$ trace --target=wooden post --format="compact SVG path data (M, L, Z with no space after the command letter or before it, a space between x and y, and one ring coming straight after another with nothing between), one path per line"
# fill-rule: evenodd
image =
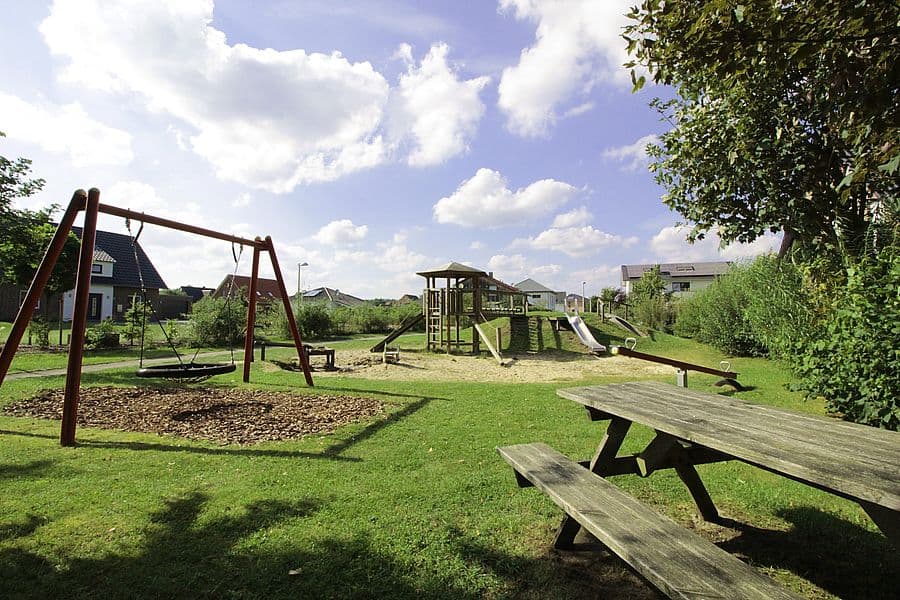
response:
M60 439L61 446L73 446L75 442L76 426L87 315L94 246L95 242L100 193L98 189L92 187L88 193L75 288L71 340L69 350Z
M502 333L500 328L499 327L495 329L496 339L496 348L498 352L502 352Z
M87 193L80 189L75 191L71 200L46 251L13 324L7 340L0 354L0 385L3 382L16 352L33 314L35 305L43 292L61 253L78 212L84 209L87 201Z
M686 369L678 368L676 371L676 383L678 387L688 388L688 372Z
M290 300L283 279L272 240L270 236L266 236L265 241L268 250L278 286L287 315L288 322L298 355L299 361L303 370L307 385L310 387L314 386L308 359L294 316Z
M248 292L248 309L246 323L244 358L243 371L243 382L248 383L250 379L250 370L253 357L253 347L255 328L255 318L257 298L258 275L260 251L259 247L254 246L253 252L250 284ZM234 286L231 286L231 292L234 293ZM261 241L257 237L255 241Z

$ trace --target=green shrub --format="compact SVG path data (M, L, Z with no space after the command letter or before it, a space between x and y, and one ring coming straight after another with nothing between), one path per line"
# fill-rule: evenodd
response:
M804 341L813 326L813 304L801 271L788 260L779 261L775 255L766 255L757 258L749 267L744 275L745 295L744 316L754 339L772 358L789 358Z
M900 328L900 248L891 248L874 257L864 258L859 265L848 270L846 289L838 293L832 307L815 336L805 344L805 350L795 365L808 394L813 397L824 397L829 409L852 421L893 430L900 428Z
M116 348L120 345L120 336L111 318L107 318L95 326L87 329L85 333L86 346L93 349Z
M301 307L295 307L295 316L298 327L304 339L309 338L313 339L326 337L332 334L334 329L332 319L327 308L322 303L306 303ZM288 331L288 338L291 333Z
M144 315L145 306L144 301L134 298L133 302L123 315L124 321L124 325L122 333L127 341L131 344L140 343L143 335L145 342L149 341L149 331L150 319L152 315L148 307L146 307L147 313Z
M233 299L229 301L219 298L205 297L193 305L192 312L189 319L190 325L190 343L196 346L233 346L243 341L246 321L246 308L243 302Z
M664 330L671 328L673 317L673 311L671 307L670 295L666 290L666 283L660 273L659 265L655 265L651 270L643 273L641 278L634 285L629 301L633 307L634 317L638 322L649 328Z
M37 346L42 349L48 348L50 344L49 339L50 325L42 316L35 315L28 324L29 335L32 344Z

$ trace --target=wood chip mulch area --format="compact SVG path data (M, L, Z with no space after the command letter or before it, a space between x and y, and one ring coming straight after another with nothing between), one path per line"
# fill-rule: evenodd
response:
M78 409L78 425L137 432L176 435L190 439L211 441L224 444L254 444L266 441L297 439L310 434L326 434L338 427L372 417L382 412L382 404L375 399L347 396L308 396L262 390L199 388L135 388L101 387L82 389ZM5 415L57 419L62 418L63 390L46 390L35 396L6 406L3 411Z

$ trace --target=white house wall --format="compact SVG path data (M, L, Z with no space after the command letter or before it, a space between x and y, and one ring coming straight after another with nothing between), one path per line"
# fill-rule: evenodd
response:
M113 304L113 285L104 285L92 284L89 290L89 294L102 294L101 313L101 319L112 318ZM74 309L74 290L70 290L63 295L63 321L71 321Z

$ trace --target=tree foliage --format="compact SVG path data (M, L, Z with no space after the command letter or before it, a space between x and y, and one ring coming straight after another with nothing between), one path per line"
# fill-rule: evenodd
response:
M51 219L57 207L36 211L13 208L14 200L28 197L43 189L44 179L30 179L31 161L24 158L12 160L0 155L0 283L26 286L31 282L56 228ZM48 294L60 293L74 287L79 245L78 238L71 233L68 237L46 288ZM5 137L1 131L0 137Z
M788 240L798 240L809 255L824 255L845 266L869 251L889 245L896 235L900 205L898 189L900 103L896 102L900 85L900 3L863 0L822 0L814 3L761 0L689 0L672 2L645 0L628 15L633 19L625 34L634 59L630 66L647 66L655 82L675 86L676 96L670 100L653 102L673 127L650 149L655 177L666 190L664 201L694 225L690 235L695 240L714 228L724 241L751 241L767 231L785 230ZM636 89L644 79L635 77Z
M849 271L847 287L836 298L817 335L807 346L798 361L798 371L809 395L824 397L829 408L850 420L893 430L900 430L900 353L897 341L900 337L900 252L896 248L864 259Z

